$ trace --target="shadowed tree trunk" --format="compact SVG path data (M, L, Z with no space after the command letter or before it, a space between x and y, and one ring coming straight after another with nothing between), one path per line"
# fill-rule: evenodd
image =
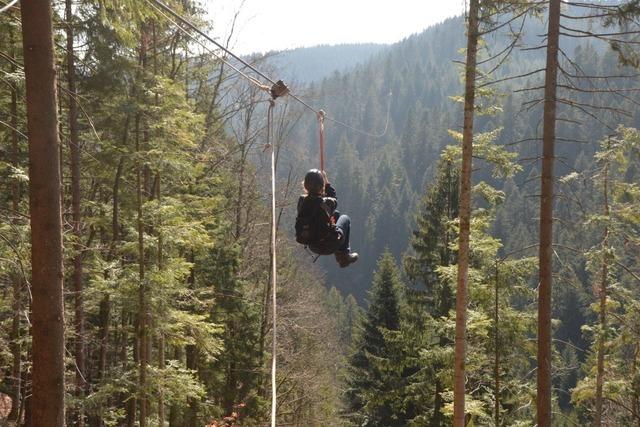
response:
M554 162L555 129L556 125L556 103L558 60L560 14L561 0L549 0L549 20L547 38L547 56L545 76L545 93L543 123L543 148L540 211L539 280L538 299L538 341L537 364L537 422L539 427L549 427L551 422L551 319L552 265L553 220Z
M608 224L605 228L601 245L602 252L601 282L598 288L600 333L598 337L597 354L596 388L595 401L594 427L602 427L603 397L605 350L607 322L607 296L608 270L608 260L607 251L609 239L609 227ZM607 219L610 214L608 195L608 165L605 165L603 173L603 181L604 215Z
M32 379L33 380L31 426L63 427L64 423L64 321L63 296L62 224L61 220L58 118L57 109L56 76L54 58L51 2L47 0L29 0L21 3L21 10L27 105L27 123L29 142L29 182L31 230L32 283L32 310L31 319L33 334L33 356Z
M471 188L473 129L475 102L477 53L479 33L479 0L470 0L465 82L464 119L462 150L462 161L460 181L460 209L459 216L460 220L457 279L455 350L454 377L454 413L453 426L458 427L464 427L466 422L465 405L465 373L467 298L469 251L469 242L471 211Z
M143 168L140 162L140 154L141 150L140 141L142 113L138 112L136 118L136 171L137 226L138 240L139 286L138 341L139 367L138 390L140 395L139 402L139 427L146 427L148 414L147 381L148 349L148 321L147 294L145 274L145 257L143 213L142 209L143 201L143 183L145 194L149 194L147 173L148 167ZM148 40L144 22L141 32L140 59L141 77L140 83L144 82L147 56Z
M68 117L70 148L71 180L72 212L72 228L74 239L73 247L75 252L73 262L72 286L74 294L74 319L75 335L74 342L76 371L75 380L75 394L78 401L82 399L86 385L84 377L85 373L85 357L86 351L84 337L84 322L83 283L83 261L82 248L80 166L80 154L78 124L78 109L75 97L76 93L74 46L74 29L72 5L72 0L65 0L67 48L67 75L69 95L69 108ZM71 418L74 425L80 427L84 426L84 416L82 408L74 408L74 413Z

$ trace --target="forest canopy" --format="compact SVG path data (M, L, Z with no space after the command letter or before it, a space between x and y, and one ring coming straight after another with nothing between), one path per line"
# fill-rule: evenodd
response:
M639 1L560 1L470 0L464 16L452 18L390 46L372 44L324 46L238 57L231 44L208 36L214 25L200 2L188 0L51 1L8 2L0 7L0 278L0 426L293 426L638 425L640 421L640 224ZM331 256L317 259L294 240L296 205L306 170L319 167L318 112L325 111L321 157L342 211L351 217L351 247L361 255L357 263L342 269ZM273 92L281 78L289 91Z

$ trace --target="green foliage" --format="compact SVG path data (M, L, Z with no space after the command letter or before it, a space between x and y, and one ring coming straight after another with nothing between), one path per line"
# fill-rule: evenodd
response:
M353 353L349 358L348 387L346 393L347 409L347 418L357 425L378 426L404 426L411 418L411 407L406 404L408 396L403 387L412 370L406 365L401 348L405 341L398 335L401 328L402 308L404 304L404 291L395 262L390 253L386 252L379 261L370 294L370 303L361 327L361 333L356 339Z
M596 316L593 323L582 328L585 338L591 342L592 350L583 365L584 375L572 391L572 398L585 419L591 418L596 396L596 384L598 372L597 356L603 353L602 378L603 418L614 424L625 424L632 423L636 413L639 392L636 369L638 357L638 319L639 311L637 286L640 282L633 272L639 261L636 253L628 249L638 244L637 230L638 218L636 214L640 207L640 194L632 177L636 176L640 162L640 134L636 129L620 127L616 136L602 140L600 151L595 154L596 168L591 174L591 182L595 190L602 195L604 207L594 212L589 212L585 219L585 226L595 230L603 235L600 242L592 246L585 252L586 270L597 300L590 307Z

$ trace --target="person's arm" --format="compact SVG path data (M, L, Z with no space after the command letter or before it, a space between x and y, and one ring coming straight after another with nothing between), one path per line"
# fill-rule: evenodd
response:
M305 196L300 196L298 200L297 207L297 213L299 216L302 206L302 205L304 201Z
M327 182L326 181L325 188L325 196L328 197L335 199L337 199L336 190L332 187L331 183Z

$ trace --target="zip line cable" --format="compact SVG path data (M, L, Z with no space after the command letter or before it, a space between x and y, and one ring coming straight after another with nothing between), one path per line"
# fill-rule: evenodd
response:
M179 23L170 18L163 10L168 10L157 6L150 0L146 0L148 3L166 19L177 27L181 32L194 41L219 60L256 86L264 90L269 90L269 87L263 84L254 78L248 75L229 62L222 56L196 38L190 33L179 25ZM205 35L203 36L217 44L214 40ZM175 12L170 15L179 17ZM198 30L197 30L199 34L205 34ZM181 22L185 21L181 18ZM186 24L191 27L193 25Z
M7 5L2 6L0 9L0 13L2 13L8 10L16 4L17 4L19 0L12 0L14 1L10 1Z
M164 11L174 17L175 19L212 43L227 54L273 85L279 84L264 73L241 58L200 29L193 23L176 12L170 7L160 0L145 0L152 6L156 5L155 9ZM248 75L233 65L211 49L187 31L178 25L175 21L168 19L189 37L234 70L252 83L264 90L268 90L268 87L259 82L258 80ZM385 135L387 131L390 118L390 109L392 93L389 92L385 126L382 132L376 134L359 129L323 113L325 119L362 135L375 138L379 138ZM317 115L322 111L313 107L298 96L289 92L288 95L305 107ZM161 14L167 18L166 13Z
M194 24L176 12L160 0L147 0L148 2L152 1L165 11L197 33L212 43L232 57L257 74L274 85L276 82L232 52L214 39L201 30Z

